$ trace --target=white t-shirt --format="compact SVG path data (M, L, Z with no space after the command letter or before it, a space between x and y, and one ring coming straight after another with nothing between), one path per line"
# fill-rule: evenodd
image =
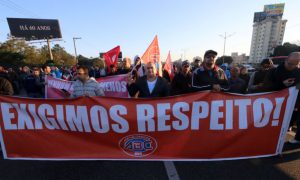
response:
M151 94L154 88L157 81L157 77L154 81L148 81L147 79L147 82L150 94Z

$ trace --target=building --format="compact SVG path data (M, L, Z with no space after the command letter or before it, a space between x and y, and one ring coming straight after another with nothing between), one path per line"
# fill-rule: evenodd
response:
M231 56L233 59L233 64L247 64L248 62L249 56L246 56L246 54L237 55L239 54L237 52L233 52L232 54L231 52Z
M284 4L274 4L270 5L265 5L263 12L256 12L254 15L254 20L252 36L250 52L249 63L255 64L260 63L262 59L269 57L273 52L274 48L279 45L282 45L287 20L283 20L282 17L284 8Z

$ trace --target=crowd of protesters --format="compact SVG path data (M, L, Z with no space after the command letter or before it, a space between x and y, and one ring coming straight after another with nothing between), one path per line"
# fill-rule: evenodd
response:
M63 67L59 68L52 64L46 64L42 67L36 67L30 68L25 66L15 71L12 68L6 69L0 66L0 95L16 95L34 98L43 98L45 93L45 77L49 76L75 82L73 87L74 91L69 97L90 96L101 96L105 95L95 79L107 76L122 74L128 74L127 88L130 96L143 98L162 97L185 94L200 91L210 90L213 92L226 92L243 94L250 93L256 93L280 90L288 87L295 86L300 89L300 52L291 53L285 61L277 67L274 66L271 59L262 59L259 70L249 75L246 67L240 66L227 67L222 65L219 68L216 64L217 51L209 50L205 52L203 62L196 58L192 64L187 60L183 61L181 64L173 65L173 77L165 69L160 77L158 74L157 64L150 62L143 65L141 58L137 56L133 58L133 66L130 58L124 58L119 66L111 65L105 68L97 65L92 67L76 66L69 68ZM300 126L300 104L299 95L291 123L297 122ZM292 142L300 142L300 128L295 138Z

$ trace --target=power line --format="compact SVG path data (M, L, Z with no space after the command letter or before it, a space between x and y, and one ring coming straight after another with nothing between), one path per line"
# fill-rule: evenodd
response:
M15 7L19 9L29 13L30 14L34 15L34 17L39 17L37 14L21 6L10 0L5 0L14 6Z
M6 4L2 1L0 1L0 3L1 5L6 7L20 14L27 16L26 14L16 9L11 6Z
M0 22L8 22L6 20L2 19L0 19Z
M1 0L0 3L1 5L6 7L16 12L25 16L39 17L36 14L24 8L9 0Z

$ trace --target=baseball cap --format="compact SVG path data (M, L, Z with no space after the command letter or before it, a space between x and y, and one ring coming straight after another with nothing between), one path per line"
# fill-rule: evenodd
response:
M205 58L208 54L213 54L217 56L217 52L213 50L207 50L204 55Z
M190 66L190 64L188 60L186 60L182 62L182 67L185 66Z

